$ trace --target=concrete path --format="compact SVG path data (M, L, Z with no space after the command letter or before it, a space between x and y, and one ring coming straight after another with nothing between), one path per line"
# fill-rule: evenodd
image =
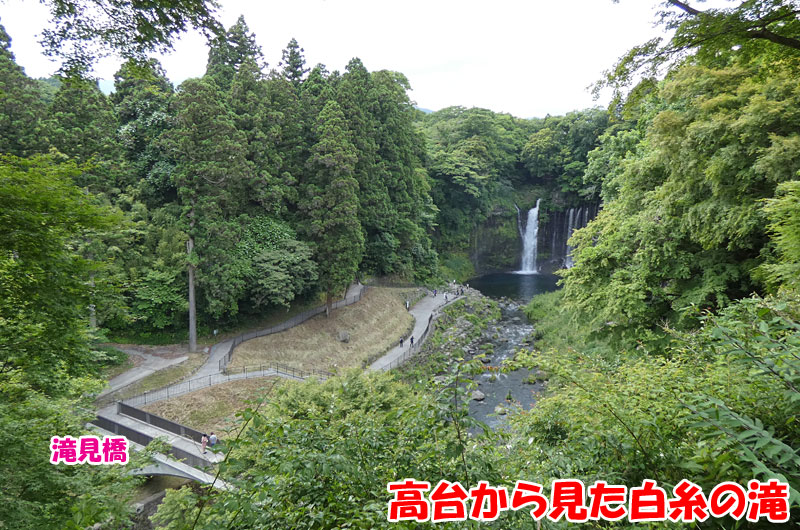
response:
M191 379L145 395L132 398L125 401L133 406L141 406L142 397L148 403L172 397L233 380L246 378L276 376L291 379L304 379L295 374L272 369L256 372L225 375L219 372L219 361L228 351L233 339L216 344L211 348L208 359ZM416 350L421 346L420 340L434 315L443 307L463 298L446 291L436 295L428 294L414 305L409 311L415 320L413 331L405 339L403 348L397 345L370 366L371 370L388 370L400 363L412 350L410 336L414 336ZM224 455L214 453L209 450L203 454L199 443L130 417L118 413L116 403L99 410L99 415L151 437L164 437L173 446L214 464L224 459ZM128 384L155 371L154 366L159 366L158 361L166 362L162 368L186 359L163 359L136 352L136 354L152 358L145 370L149 370L141 376L143 365L128 371L114 379L111 388L102 394L105 394ZM355 284L348 289L347 297L357 293L362 286ZM197 381L196 388L192 388L192 381Z
M210 474L179 461L164 455L157 453L153 455L153 463L142 469L135 469L131 473L135 475L152 475L156 474L177 476L197 481L206 484L213 484L215 489L228 490L234 489L232 485ZM90 423L90 429L106 436L116 436L113 432L107 431ZM145 449L139 444L129 440L129 448L139 452Z
M451 293L439 293L435 296L429 294L414 305L409 311L415 320L414 328L410 335L404 338L404 343L402 347L398 344L383 356L371 364L370 369L386 371L398 365L399 360L409 355L412 348L411 344L410 337L414 337L415 341L414 346L422 346L419 341L435 312L439 311L443 306L451 304L464 296L456 296Z
M100 393L98 397L101 397L146 377L155 372L176 364L180 363L188 359L188 356L183 356L172 359L165 358L140 352L130 349L122 349L127 355L135 355L144 359L143 363L117 376L109 381L107 388Z
M208 359L192 377L193 378L197 378L206 377L210 375L218 374L220 371L219 366L219 362L228 352L234 339L230 339L214 345L211 348Z
M215 453L208 449L204 455L201 449L201 444L190 439L161 429L157 427L122 414L117 413L116 407L116 403L99 411L98 416L104 417L153 438L160 437L165 438L167 442L172 446L180 449L207 461L211 465L215 464L224 459L223 453Z

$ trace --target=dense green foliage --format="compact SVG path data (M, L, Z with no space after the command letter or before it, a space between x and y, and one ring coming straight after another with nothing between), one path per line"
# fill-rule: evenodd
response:
M465 439L466 400L463 390L458 388L459 400L453 400L452 388L442 388L437 399L421 389L416 391L387 374L356 372L321 383L283 384L263 404L243 412L243 432L234 443L220 476L235 483L238 490L202 498L186 490L169 493L155 518L166 529L198 528L208 529L226 526L233 528L412 528L403 524L389 523L386 519L386 483L405 477L423 477L434 484L441 479L458 480L465 484L480 478L498 482L500 477L494 463L496 448L489 440L477 441Z
M6 111L0 127L4 152L24 157L54 148L82 166L72 180L125 214L124 230L95 234L82 245L82 256L108 265L91 276L97 288L92 302L97 325L113 332L185 331L187 313L194 313L200 329L229 325L319 291L336 296L360 272L424 279L437 275L437 257L429 238L436 211L429 194L422 138L413 127L414 113L407 96L408 82L400 73L370 72L355 58L344 74L329 74L321 65L308 75L302 50L293 39L284 54L283 70L266 73L262 53L242 17L225 35L213 39L206 77L187 81L175 92L156 60L125 62L115 77L115 92L106 98L92 81L66 77L44 93L45 84L29 80L14 62L9 39L3 31L2 66ZM187 284L196 288L196 304L190 304Z
M604 207L597 220L575 237L577 266L564 274L568 304L594 323L595 329L635 337L664 320L681 325L691 325L693 319L681 313L681 309L692 303L705 308L721 308L734 299L763 288L756 267L763 262L768 240L767 221L761 201L774 196L777 184L797 177L800 161L797 151L800 99L795 80L799 65L794 61L770 62L733 58L725 65L688 64L674 73L641 104L642 114L636 130L605 135L602 147L591 155L589 163L607 167L609 160L619 160L602 184Z
M101 366L119 359L94 345L103 333L184 331L227 325L324 294L330 303L362 272L424 281L437 278L441 250L447 274L472 271L466 256L484 222L544 200L541 216L602 199L601 215L572 238L574 267L563 272L563 291L535 298L527 310L537 329L537 348L521 352L515 362L550 374L546 393L533 410L515 415L506 434L480 433L466 415L470 386L464 374L480 367L480 358L464 362L460 350L499 312L495 303L459 303L445 314L429 342L439 352L397 374L348 373L321 383L286 384L242 417L241 430L220 473L238 489L219 493L183 489L168 495L155 520L167 528L399 528L386 522L387 482L409 477L511 486L519 478L546 484L563 477L638 485L648 477L669 488L684 477L703 486L775 477L790 483L793 507L800 503L800 432L797 415L800 381L800 96L796 9L790 1L754 0L702 13L682 2L667 1L663 21L677 31L665 48L655 42L631 51L606 80L620 90L643 64L666 69L664 80L646 79L608 112L595 109L532 120L457 106L424 116L412 109L407 78L393 71L370 72L355 58L342 73L307 67L299 43L290 41L278 69L267 72L261 51L243 19L213 40L206 75L173 88L158 62L143 56L188 24L216 29L207 3L105 3L110 19L77 16L78 4L52 0L57 29L44 35L48 43L104 40L130 57L115 76L115 92L108 98L85 75L90 47L65 48L73 77L34 81L15 63L9 37L0 26L0 474L0 528L124 526L131 482L122 469L49 465L46 452L50 435L80 435ZM530 528L527 513L503 514L499 528ZM473 326L459 338L448 333L447 325L460 318ZM721 519L724 528L747 525Z

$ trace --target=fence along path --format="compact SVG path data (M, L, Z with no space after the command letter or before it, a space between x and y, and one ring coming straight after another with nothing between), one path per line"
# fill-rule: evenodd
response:
M93 421L95 425L126 436L145 445L154 438L127 426L120 424L115 417L125 416L136 419L146 424L197 442L201 433L191 428L136 408L136 406L179 396L200 389L235 380L275 376L289 379L302 380L312 376L324 379L333 375L329 372L318 370L303 370L277 363L267 363L253 367L244 367L236 371L226 370L220 358L220 371L174 384L127 399L106 410ZM414 345L398 355L395 348L373 363L370 369L387 370L396 367L418 352L443 308L461 297L455 297L448 302L440 305L437 299L431 308L425 308L425 312L430 311L425 328ZM288 329L326 310L324 306L299 315L283 324L257 332L241 335L233 340L225 353L226 358L225 365L229 362L234 348L243 341ZM193 467L200 467L199 457L172 445L172 455ZM367 287L360 285L358 293L333 304L333 308L344 307L360 300ZM294 321L292 325L286 325Z
M278 325L266 329L251 332L240 335L231 340L231 343L227 351L218 362L218 368L219 372L224 372L232 357L235 348L243 342L287 330L296 326L326 311L326 304L319 307L306 311ZM350 305L361 300L363 293L367 290L367 286L358 284L358 292L332 304L332 309L336 309Z
M326 306L324 305L299 314L284 322L275 326L242 334L212 346L209 358L194 374L191 379L139 394L122 400L123 402L140 404L145 403L141 398L148 393L150 397L146 402L155 401L152 396L165 396L158 399L164 399L209 386L237 379L255 377L254 372L265 372L263 376L275 375L281 377L296 378L296 374L303 371L288 366L274 363L244 368L245 375L232 374L231 378L221 379L212 377L221 373L227 376L229 372L226 368L232 357L234 349L240 344L245 341L287 330L325 312ZM351 288L355 293L332 304L333 309L348 306L361 300L367 286L360 284ZM128 389L141 385L141 379L108 392L97 400L100 405L105 406L117 400L116 396ZM302 376L315 375L325 378L332 374L321 370L313 370ZM202 385L202 380L215 381L214 383ZM192 390L180 391L184 387ZM275 372L265 373L271 369ZM240 368L236 372L244 370Z
M303 370L277 363L264 363L264 364L252 367L245 367L236 371L228 371L195 378L170 385L123 400L122 403L134 406L144 405L158 401L175 397L208 387L236 380L268 377L273 376L287 379L302 380L315 376L323 381L334 374L320 370Z

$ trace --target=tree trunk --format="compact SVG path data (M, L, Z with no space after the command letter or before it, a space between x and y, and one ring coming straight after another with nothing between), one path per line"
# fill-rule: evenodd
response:
M332 310L332 291L328 290L326 294L326 318L329 318L331 310Z
M188 280L189 325L189 352L197 352L196 306L194 282L195 278L195 268L191 260L194 247L194 239L191 233L194 226L194 206L190 211L189 215L190 219L190 234L187 242Z
M93 303L89 303L89 317L90 327L93 331L97 329L97 324L96 305ZM94 296L95 280L95 272L91 271L89 276L90 280L89 281L91 289L91 302L94 302L95 294Z

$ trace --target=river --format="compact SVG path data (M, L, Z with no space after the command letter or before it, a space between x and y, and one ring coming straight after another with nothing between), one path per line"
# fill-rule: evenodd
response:
M494 346L494 351L488 356L488 361L485 365L486 369L476 380L479 391L485 396L481 401L471 400L469 406L470 415L493 429L501 428L504 424L506 416L503 411L517 406L528 410L536 401L536 396L542 389L543 382L535 380L528 369L519 369L512 372L502 373L500 369L504 361L512 359L516 351L523 346L534 330L521 309L534 295L557 290L558 276L543 274L494 273L471 279L468 284L485 295L499 301L502 315L500 320L485 332L488 342ZM512 300L500 300L504 298Z

